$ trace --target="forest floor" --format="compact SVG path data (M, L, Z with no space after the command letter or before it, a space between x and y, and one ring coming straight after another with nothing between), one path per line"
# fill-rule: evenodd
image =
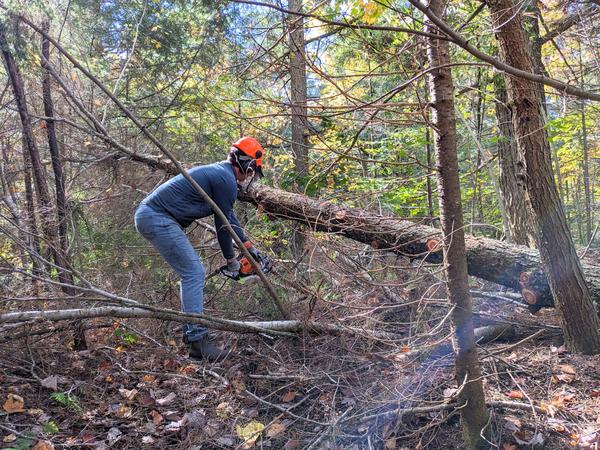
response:
M377 286L368 292L354 280L337 283L338 299L307 306L298 299L294 313L331 323L351 324L367 330L401 330L403 344L354 334L326 335L303 334L294 339L251 334L219 333L219 341L233 350L222 363L210 364L189 359L180 338L180 325L147 319L118 321L99 319L88 322L88 351L72 351L69 332L35 335L42 323L0 338L0 444L2 448L46 450L54 448L119 449L225 449L236 448L305 449L461 449L460 416L451 404L457 388L448 343L447 310L422 286L414 284L391 288L399 297L391 303ZM482 325L497 321L516 324L517 336L508 342L493 342L480 346L486 396L492 407L492 425L495 447L504 450L529 449L597 448L600 438L600 358L569 354L563 348L554 310L543 310L535 316L507 301L476 299L476 316ZM244 310L238 305L229 305L230 311L217 311L226 317L235 310L247 320L258 309L255 303ZM427 298L433 313L414 300ZM217 304L218 297L208 295L208 305ZM400 297L405 301L404 308L394 307Z

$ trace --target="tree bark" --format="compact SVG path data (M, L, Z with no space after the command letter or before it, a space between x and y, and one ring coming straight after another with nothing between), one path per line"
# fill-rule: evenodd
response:
M489 415L485 402L480 367L475 342L474 327L472 315L472 301L469 290L462 206L457 153L456 132L456 122L454 110L454 89L450 67L449 44L444 40L429 38L428 43L428 59L431 67L439 67L430 72L428 80L432 109L432 120L434 131L440 212L443 240L443 250L449 303L454 307L452 314L456 348L455 375L457 383L460 388L459 402L467 406L461 409L465 447L469 449L489 448L488 441L485 437L489 435ZM438 17L443 17L446 0L431 0L429 7ZM426 17L426 32L439 33L438 28Z
M552 293L561 317L561 324L565 337L565 345L572 351L593 354L600 352L600 321L595 313L588 288L585 282L581 265L574 248L561 201L553 177L550 156L550 147L546 133L542 102L537 84L526 79L507 76L507 87L513 111L513 123L517 139L517 147L523 167L528 203L531 207L537 244ZM514 6L512 0L489 0L489 4L502 58L507 64L524 71L531 72L533 68L527 37L523 28L521 14Z
M589 154L588 135L587 129L585 101L580 99L581 119L581 125L582 129L581 133L582 149L583 153L582 158L582 171L584 190L585 225L585 241L582 243L585 245L589 243L592 237L592 211L591 207L593 192L590 188ZM582 53L581 42L579 45L579 59L581 75L580 82L581 86L584 86L584 71L582 59Z
M289 62L291 113L291 147L294 160L295 174L301 188L305 185L308 175L307 103L307 85L305 53L304 18L290 13L288 17L289 35ZM293 252L296 258L300 258L304 253L306 239L302 229L298 228L294 229L293 244ZM303 6L303 0L288 0L288 10L296 12L302 12Z
M25 189L26 205L26 229L28 233L27 245L30 250L30 257L32 265L32 270L34 274L42 274L44 265L39 256L41 253L41 246L35 209L35 202L31 177L31 162L24 138L23 137L22 144L23 164L24 172L23 177ZM39 289L38 283L34 279L33 284L33 290L37 293Z
M56 124L54 118L54 106L51 91L51 82L49 73L45 62L49 61L49 44L48 40L42 37L42 66L44 69L42 81L43 98L44 110L46 118L45 123L46 128L55 184L57 227L60 245L59 251L66 264L66 267L70 267L70 262L68 256L67 215L67 207L64 177L64 173L56 131ZM66 281L72 283L72 275L68 271L63 274ZM46 21L43 26L46 31L48 31L49 26Z
M508 98L504 81L500 76L496 76L494 82L496 100L495 105L495 112L499 130L497 147L498 151L499 176L499 184L501 192L501 198L507 218L507 235L508 241L515 244L528 246L535 242L530 221L530 212L526 204L524 188L517 178L518 171L518 157L510 108L508 106Z
M304 18L290 13L288 17L289 30L290 64L289 70L290 74L291 116L292 140L291 144L297 178L305 178L308 174L308 152L307 129L307 85L305 55ZM303 0L288 0L289 11L302 12Z

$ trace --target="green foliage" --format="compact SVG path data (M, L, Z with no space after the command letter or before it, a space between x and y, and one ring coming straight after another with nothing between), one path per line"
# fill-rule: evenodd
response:
M124 344L130 346L136 344L139 340L139 336L136 334L127 330L125 330L121 328L116 328L114 331L114 335Z
M42 427L42 431L46 434L51 435L56 434L59 432L59 428L55 421L49 421L45 423L44 423Z
M67 392L56 392L51 394L51 399L53 400L62 406L78 414L82 412L83 410L79 400L76 396L71 394Z

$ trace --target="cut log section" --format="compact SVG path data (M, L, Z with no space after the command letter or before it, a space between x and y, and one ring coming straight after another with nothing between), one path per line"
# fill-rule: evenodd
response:
M399 219L393 216L383 216L370 211L347 207L342 204L325 201L256 184L248 194L240 194L240 199L254 203L262 211L273 218L292 220L303 223L312 230L338 234L357 241L368 244L377 249L390 251L413 259L418 258L434 263L442 263L443 254L436 249L442 243L440 231L435 228ZM476 277L505 286L522 293L525 302L533 313L543 307L553 307L554 304L548 283L542 269L538 252L527 247L515 245L489 238L466 236L467 257L469 274ZM600 267L583 264L584 271L597 308L600 303Z

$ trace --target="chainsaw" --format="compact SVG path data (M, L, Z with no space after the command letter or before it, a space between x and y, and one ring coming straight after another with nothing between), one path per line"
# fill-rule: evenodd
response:
M235 275L227 269L227 264L218 269L218 272L227 277L237 281L249 277L257 275L257 271L245 255L241 255L237 258L240 265L239 271ZM273 265L271 259L267 256L259 254L255 258L259 265L262 272L266 274L272 270Z

